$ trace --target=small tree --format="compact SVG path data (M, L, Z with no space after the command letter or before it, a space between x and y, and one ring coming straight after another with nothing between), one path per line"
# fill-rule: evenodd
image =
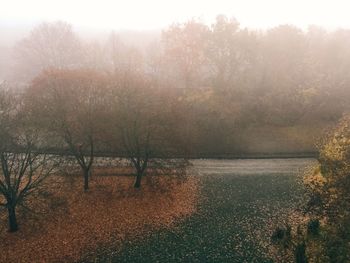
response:
M3 196L5 202L0 203L0 205L4 206L8 209L9 229L10 233L18 230L18 226L16 214L16 208L19 206L23 206L27 198L38 191L42 183L48 176L54 172L59 162L52 156L35 152L34 139L26 137L27 138L23 138L25 144L20 147L18 152L10 152L4 149L0 150L1 167L0 188L0 192Z
M173 129L171 118L171 103L169 99L173 99L164 90L153 87L144 75L125 74L121 77L117 78L115 85L115 102L117 131L120 143L125 154L135 169L136 178L134 188L140 188L142 178L151 164L153 171L169 171L180 163L169 159L169 155L175 151L172 144L174 137L171 133ZM181 162L179 166L183 167Z
M84 180L84 191L88 190L89 186L89 179L94 159L96 147L96 143L103 129L103 125L107 123L104 109L105 105L104 99L107 94L105 92L105 84L102 76L93 71L77 70L56 70L54 71L46 71L34 81L32 86L29 90L27 98L34 115L38 117L38 124L43 130L47 130L50 134L58 136L65 145L66 149L76 160L82 171ZM58 150L64 150L59 144Z
M138 189L141 185L141 180L147 168L152 149L151 142L151 132L152 130L149 118L149 106L146 102L147 97L145 97L142 88L147 89L147 83L145 79L128 76L124 76L123 78L117 78L115 100L116 112L118 117L117 126L121 141L123 150L128 158L130 160L136 171L136 179L134 187Z
M9 227L9 231L13 232L18 230L18 226L16 214L16 207L23 206L27 198L38 191L43 181L54 171L58 164L57 159L52 156L44 154L40 154L37 148L39 139L37 134L25 121L21 115L21 105L17 98L5 90L1 90L0 98L0 132L1 136L0 151L0 161L1 165L0 176L0 193L3 197L0 201L0 205L6 207L8 213Z

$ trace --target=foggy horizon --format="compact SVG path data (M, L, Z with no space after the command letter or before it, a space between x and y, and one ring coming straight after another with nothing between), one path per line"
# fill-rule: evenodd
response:
M235 18L239 23L241 28L257 31L265 31L281 25L292 25L306 32L310 26L315 26L330 32L342 29L350 29L350 19L347 14L347 2L342 0L332 1L296 1L278 1L274 0L264 1L245 1L241 0L232 2L227 0L201 2L197 1L158 1L154 0L145 2L141 1L133 1L126 3L119 3L115 1L104 0L99 2L93 0L88 3L77 1L46 1L40 0L30 1L16 0L4 3L4 7L0 11L0 31L2 35L0 46L11 46L19 40L30 33L33 28L45 22L63 21L72 25L75 32L84 38L92 40L105 40L112 31L126 35L133 35L144 34L159 37L162 31L174 24L181 24L193 19L209 26L214 23L217 15L224 15L229 18ZM83 4L85 9L80 10Z
M216 1L160 1L154 0L145 2L136 0L122 3L108 0L87 2L81 1L49 1L39 0L31 1L15 0L3 3L3 7L0 11L0 24L4 27L28 26L32 27L42 22L50 22L60 20L67 22L78 28L83 28L87 30L100 31L106 30L127 31L161 30L174 23L182 23L194 18L206 24L210 25L218 14L222 14L228 17L235 17L240 23L243 28L262 30L268 29L283 24L292 24L305 30L311 25L319 26L329 30L340 28L350 28L350 19L347 13L348 2L343 0L329 1L319 1L313 0L309 1L293 0L279 1L275 0L261 1L245 1L241 0L237 1L220 0Z
M168 262L238 262L349 263L350 255L350 24L347 1L258 0L175 1L51 0L15 0L2 2L0 14L0 240L2 247L0 262L124 262L133 263Z

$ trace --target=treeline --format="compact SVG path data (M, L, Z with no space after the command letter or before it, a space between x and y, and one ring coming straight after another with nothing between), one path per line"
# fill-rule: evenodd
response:
M211 27L193 19L183 24L175 24L164 30L159 39L141 49L127 45L113 32L105 42L90 42L81 40L69 24L63 22L45 23L38 26L25 38L17 44L14 50L15 58L12 72L15 79L25 85L44 70L51 69L80 69L91 70L104 74L129 74L142 75L151 86L165 93L172 93L176 98L174 103L182 105L184 111L183 118L177 120L193 156L230 156L238 153L309 152L314 151L314 141L321 133L322 129L338 120L348 108L350 97L347 69L350 63L348 48L350 40L350 30L342 30L329 32L317 27L311 27L305 32L291 25L282 25L263 32L241 28L236 20L219 15Z

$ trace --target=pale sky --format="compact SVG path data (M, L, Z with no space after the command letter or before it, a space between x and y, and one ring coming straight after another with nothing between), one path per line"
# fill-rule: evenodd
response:
M331 29L339 27L350 28L350 1L342 0L233 0L216 0L212 1L188 0L113 0L0 0L0 23L7 24L18 23L28 23L57 20L64 20L76 26L90 27L96 29L119 30L128 29L132 30L157 29L164 28L174 22L182 22L192 18L198 18L207 23L213 22L216 14L224 14L229 17L234 16L240 23L242 27L259 28L267 28L287 23L296 25L305 29L310 24L322 26Z

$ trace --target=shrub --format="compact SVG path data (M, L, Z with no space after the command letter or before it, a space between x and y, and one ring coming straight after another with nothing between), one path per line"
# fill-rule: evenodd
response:
M319 233L320 227L320 223L318 219L312 219L308 222L307 226L307 230L308 234L314 235L318 235Z
M272 241L277 242L275 241L281 240L285 237L286 231L284 228L278 227L277 227L273 233L271 237Z
M286 227L277 227L273 233L271 237L271 240L274 242L281 242L285 245L283 246L288 246L288 244L291 239L291 226L287 225Z

